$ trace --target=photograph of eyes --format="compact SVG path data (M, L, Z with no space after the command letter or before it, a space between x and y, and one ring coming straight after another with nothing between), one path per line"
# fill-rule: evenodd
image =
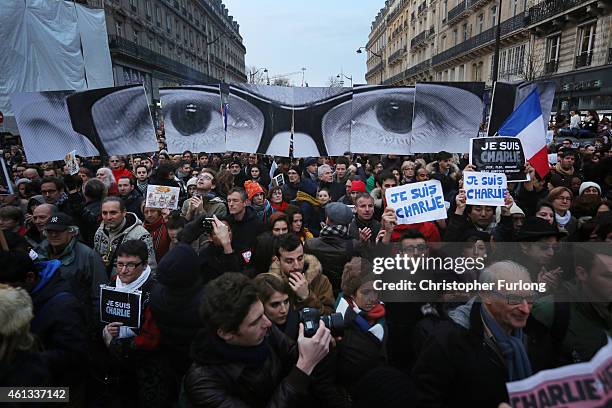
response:
M469 143L470 138L477 137L480 125L483 120L483 105L484 83L478 82L465 82L461 83L417 83L415 89L415 101L412 130L411 152L434 153L443 150L450 152L462 152Z
M156 151L157 147L154 128L143 86L133 86L95 89L81 92L67 91L56 91L13 94L11 99L16 119L28 161L34 163L52 160L62 160L68 151L76 150L77 154L86 157L101 155L121 155Z
M226 151L224 122L221 112L221 99L219 85L212 85L208 86L174 87L159 89L166 140L169 154L180 153L186 150L192 151L216 153Z
M74 91L50 91L46 92L31 92L15 93L11 95L11 103L28 163L37 163L54 160L62 160L69 151L76 150L77 154L85 157L98 155L98 151L90 140L73 130L65 98L75 93Z
M410 154L414 101L414 87L397 87L363 86L354 88L352 100L352 109L346 109L347 118L335 123L330 123L329 126L336 126L339 134L350 133L350 152L368 152L380 154Z

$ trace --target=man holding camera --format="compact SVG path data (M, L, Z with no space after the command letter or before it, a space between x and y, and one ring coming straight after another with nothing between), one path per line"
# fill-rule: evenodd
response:
M294 407L307 400L313 369L328 353L332 338L329 331L321 321L317 331L311 339L304 336L304 326L300 323L299 336L296 344L275 327L265 315L263 305L259 299L254 283L241 273L227 273L208 283L200 312L208 330L198 334L192 346L193 363L184 379L184 390L187 400L194 406L218 407L223 406L261 406Z

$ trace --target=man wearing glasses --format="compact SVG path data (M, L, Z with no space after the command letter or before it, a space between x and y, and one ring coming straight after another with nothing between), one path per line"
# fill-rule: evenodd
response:
M525 289L507 290L502 289L484 292L464 305L450 312L452 323L441 325L436 333L423 348L413 372L417 394L417 406L496 406L509 400L505 382L521 380L532 375L532 361L528 355L523 330L531 312L534 293ZM520 287L530 286L531 281L528 270L513 261L501 261L492 264L481 273L478 282L499 287L498 282L521 283Z
M181 210L181 214L188 222L203 214L210 218L214 215L222 217L227 214L227 210L224 201L214 193L215 186L216 172L208 168L204 168L197 177L196 185L196 189L192 197L184 202Z

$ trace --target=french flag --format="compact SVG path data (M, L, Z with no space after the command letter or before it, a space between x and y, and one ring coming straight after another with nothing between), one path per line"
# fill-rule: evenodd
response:
M498 136L518 137L521 141L525 155L527 160L535 170L540 177L544 177L549 171L548 156L546 142L546 132L542 115L539 92L535 88L503 123L498 132Z

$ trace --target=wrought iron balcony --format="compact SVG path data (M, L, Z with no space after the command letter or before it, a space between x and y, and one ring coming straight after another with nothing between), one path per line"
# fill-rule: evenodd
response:
M382 70L382 61L381 61L375 65L372 69L367 71L366 76L367 77L371 76L375 73L381 70Z
M399 49L391 54L391 55L388 59L388 64L391 65L400 60L406 52L406 47L404 46Z
M530 25L534 25L557 15L565 14L570 9L585 3L587 3L583 0L544 0L529 9L529 13Z
M428 31L424 31L415 36L411 41L411 49L415 48L425 43L426 37L428 33Z
M385 85L391 85L397 82L402 80L404 77L404 72L401 72L391 77L384 80L383 83Z
M140 61L148 65L153 66L160 71L175 75L184 79L191 83L210 83L216 81L212 77L178 62L125 39L114 35L109 35L109 46L111 53L115 53L124 55Z
M432 57L432 65L438 65L477 48L494 42L495 38L496 27L493 27L477 35L472 37L461 43ZM501 35L502 37L525 27L525 16L523 12L511 18L506 20L501 23Z
M469 14L466 5L467 1L463 0L463 1L449 11L448 13L447 24L451 24L455 23L459 21L464 17L465 17Z
M556 73L558 69L559 61L557 60L551 60L553 61L546 62L544 68L544 73L547 74L551 74Z
M468 0L467 5L467 7L473 11L477 10L478 9L484 5L492 1L493 0Z
M591 51L592 52L583 53L575 57L575 67L576 69L584 67L590 66L592 61L593 52Z
M429 59L411 67L404 71L405 77L408 78L412 76L416 75L425 71L431 67L431 59Z

